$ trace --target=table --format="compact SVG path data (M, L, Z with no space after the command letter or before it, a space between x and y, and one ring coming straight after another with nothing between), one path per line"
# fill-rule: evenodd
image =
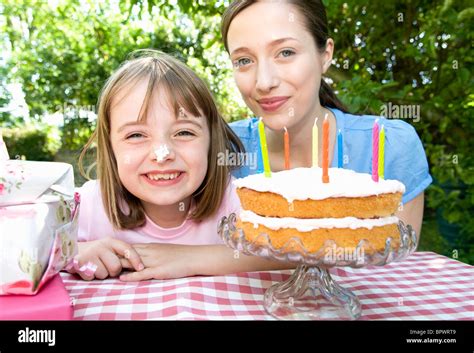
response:
M158 280L128 283L115 279L98 280L87 282L67 273L61 273L63 281L70 295L76 320L152 320L156 319L177 320L273 320L263 309L263 294L268 287L277 282L287 279L292 271L267 271L208 277L194 277L170 280ZM332 276L338 283L354 292L360 299L362 306L361 320L474 320L474 267L431 252L416 252L403 262L396 262L380 267L374 266L356 269L350 268L334 268L330 270Z

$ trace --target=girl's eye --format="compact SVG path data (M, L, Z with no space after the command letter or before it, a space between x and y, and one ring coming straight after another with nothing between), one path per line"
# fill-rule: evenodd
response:
M175 135L180 136L195 136L195 134L193 132L185 130L179 132Z
M237 68L242 67L251 63L251 60L248 58L240 58L242 59L235 60L233 63L234 67Z
M287 49L280 51L280 55L282 55L284 57L289 57L295 54L296 53L292 50Z
M126 137L126 139L134 139L139 138L144 136L140 133L133 133Z

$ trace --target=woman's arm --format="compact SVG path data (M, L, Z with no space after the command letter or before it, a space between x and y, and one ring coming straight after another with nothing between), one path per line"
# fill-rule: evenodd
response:
M196 274L207 275L223 275L231 273L274 270L287 269L291 269L297 266L294 264L269 260L265 258L256 256L248 256L222 245L213 245L202 250L209 253L209 260L200 264L196 269L198 273Z
M419 239L420 239L422 223L423 219L424 207L424 192L422 192L413 199L407 203L403 205L403 210L396 212L396 216L400 218L405 224L410 224L415 231Z
M120 276L120 279L126 281L137 281L151 279L165 279L186 277L198 275L222 275L241 272L261 271L283 269L288 269L296 267L294 264L272 261L263 258L252 256L247 256L233 250L224 245L187 245L165 244L149 243L151 244L137 244L133 246L140 256L146 268L141 271L131 272ZM132 268L128 260L122 259L122 268Z

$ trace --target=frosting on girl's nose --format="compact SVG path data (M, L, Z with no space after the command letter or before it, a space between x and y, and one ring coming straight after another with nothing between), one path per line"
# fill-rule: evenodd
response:
M157 161L158 162L162 162L169 154L170 153L168 148L166 144L162 144L159 148L155 149L154 153L155 153Z

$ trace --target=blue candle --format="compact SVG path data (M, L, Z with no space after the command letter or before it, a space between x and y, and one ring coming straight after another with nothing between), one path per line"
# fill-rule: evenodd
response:
M341 130L339 129L337 137L338 141L338 168L343 168L343 139Z

